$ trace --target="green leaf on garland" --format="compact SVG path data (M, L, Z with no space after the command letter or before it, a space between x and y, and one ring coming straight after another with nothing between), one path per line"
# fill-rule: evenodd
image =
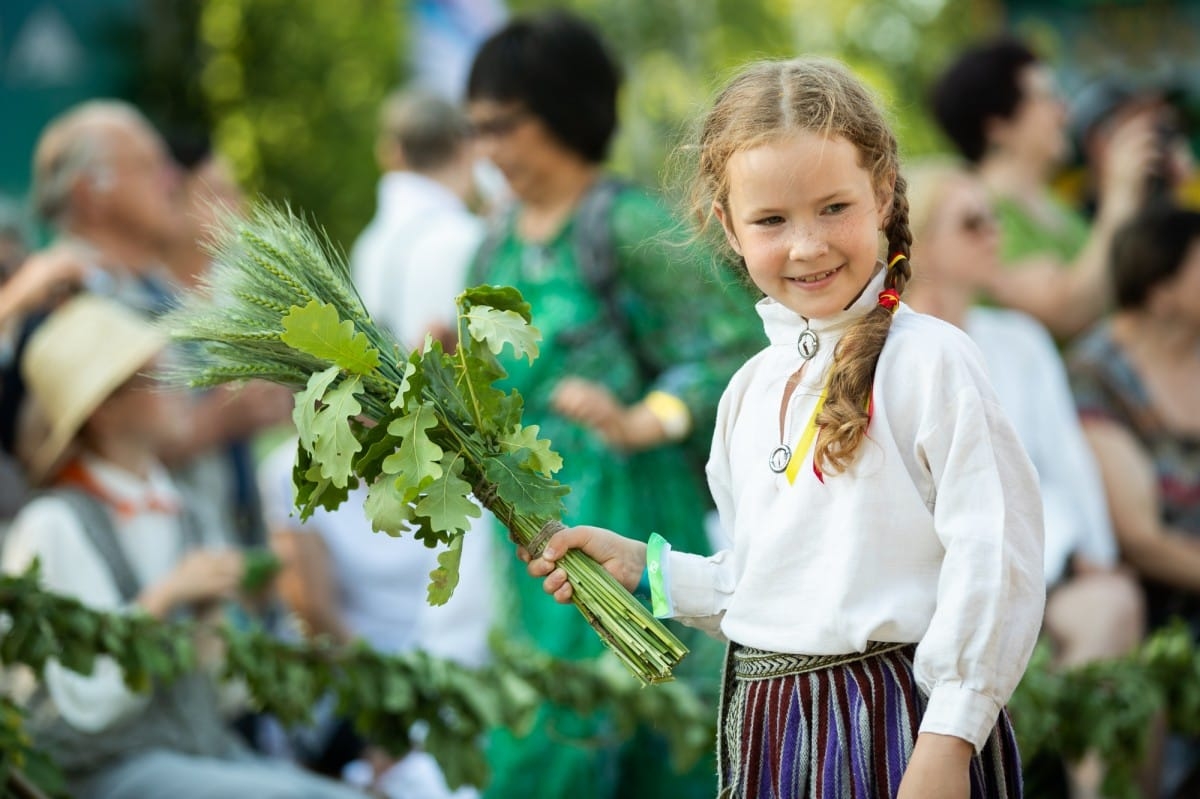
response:
M486 459L484 470L486 478L495 485L499 496L511 504L516 512L532 516L559 519L563 509L561 498L569 492L569 488L525 469L517 458L507 453L502 453Z
M470 527L470 518L482 516L478 505L470 499L471 485L460 477L464 466L461 454L448 452L442 460L442 474L424 490L424 495L416 506L416 512L429 520L433 530L437 532L464 531Z
M361 389L361 378L354 376L344 380L335 388L327 392L324 398L325 407L317 411L312 423L314 434L314 443L312 452L314 463L319 466L321 476L330 480L335 488L345 488L352 473L354 455L363 449L351 428L351 420L362 412L362 407L354 395Z
M509 310L499 310L486 306L474 306L465 315L472 338L485 344L493 354L499 355L506 343L513 348L515 357L525 356L531 362L538 356L537 342L541 339L540 332L529 324L519 313Z
M269 549L263 548L252 548L245 551L243 555L243 572L240 588L249 593L253 593L265 588L279 572L282 566L280 559Z
M503 451L511 453L518 458L522 458L521 451L529 453L519 462L524 466L549 477L563 466L562 458L551 449L551 441L537 438L540 428L537 424L523 427L518 426L498 438L497 442Z
M389 434L401 440L397 451L383 460L383 473L398 476L397 486L404 490L422 490L428 481L442 476L442 468L439 462L443 455L443 450L429 438L427 430L437 427L438 421L434 407L428 403L423 403L414 411L390 423L387 429Z
M430 582L427 589L427 598L428 604L437 606L444 605L451 597L459 582L460 574L460 566L464 534L460 533L451 538L448 548L437 556L438 566L429 574Z
M302 308L294 306L282 319L283 331L279 338L287 345L301 352L334 364L354 374L369 375L380 365L380 353L371 346L368 337L355 329L354 322L341 320L335 307L314 299Z
M371 521L373 530L397 537L410 528L413 517L412 497L408 496L398 488L396 479L389 475L383 475L370 486L364 505L364 511Z
M293 419L304 447L311 452L313 448L315 436L314 423L319 405L328 387L340 373L340 367L332 366L325 370L311 375L304 390L296 394Z
M466 290L457 298L457 304L464 309L482 306L490 307L502 311L511 311L517 313L529 324L532 320L530 303L526 302L518 290L510 286L502 286L480 285Z

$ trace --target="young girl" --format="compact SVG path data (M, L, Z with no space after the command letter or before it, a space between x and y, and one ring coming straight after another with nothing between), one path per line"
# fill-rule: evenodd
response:
M910 276L908 208L894 137L869 93L835 62L806 59L752 65L726 87L702 125L694 198L705 225L715 217L752 280L767 297L757 305L771 343L734 376L721 401L707 474L733 548L708 558L673 551L657 536L647 544L594 527L574 527L555 536L528 568L561 603L573 591L555 562L568 548L579 548L602 563L630 590L648 582L655 614L705 629L730 642L718 745L722 797L1013 797L1022 794L1018 755L1003 706L1022 674L1039 629L1044 599L1041 506L1034 471L996 400L977 350L960 330L898 304ZM888 260L878 261L880 230L887 236Z

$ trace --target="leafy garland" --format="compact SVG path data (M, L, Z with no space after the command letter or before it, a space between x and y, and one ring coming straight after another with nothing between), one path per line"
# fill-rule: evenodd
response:
M215 267L206 292L195 293L165 321L174 338L188 343L192 358L181 367L182 376L195 387L262 377L297 389L294 418L300 437L293 476L302 519L319 507L336 508L360 481L369 487L364 508L375 530L394 535L410 532L428 546L442 548L427 594L431 604L445 603L457 584L463 534L480 511L471 496L494 513L517 541L536 553L559 523L567 488L552 478L562 462L536 427L521 424L523 400L515 390L505 394L493 384L506 375L497 358L505 347L533 361L540 335L531 325L530 307L514 288L485 286L468 290L458 298L458 345L451 354L434 341L404 357L393 340L370 319L352 284L346 264L323 239L289 211L261 205L246 218L228 218L214 247ZM561 561L574 587L575 604L612 651L644 684L667 680L687 649L597 563L574 550Z
M568 663L500 641L494 642L495 663L476 671L418 653L387 657L364 647L337 649L321 641L303 645L285 644L260 632L217 627L230 653L223 677L244 682L257 706L290 724L306 722L317 700L330 691L364 737L397 754L408 750L410 725L423 720L431 729L424 746L439 763L451 785L487 783L487 767L480 748L482 734L496 725L526 731L539 701L545 699L587 714L602 710L613 718L614 738L626 739L639 724L651 725L668 739L675 767L685 769L713 745L716 712L684 684L670 683L646 690L612 659ZM1134 776L1145 754L1152 718L1165 712L1169 729L1185 735L1200 735L1200 653L1183 623L1159 631L1125 657L1065 671L1052 671L1049 647L1039 646L1009 706L1025 763L1045 754L1072 761L1094 751L1108 767L1103 795L1131 799L1138 795ZM130 687L144 690L155 680L169 680L195 669L194 624L164 623L147 617L105 614L39 588L36 572L0 577L0 611L12 621L0 642L0 662L28 665L40 674L50 656L85 674L98 656L112 656L123 668ZM37 751L22 728L23 711L8 699L0 697L0 787L15 768L50 795L62 794L62 780L46 757Z
M647 690L612 658L570 664L499 641L492 664L476 670L418 652L386 656L364 645L338 648L323 640L300 645L281 641L260 630L221 625L204 629L217 635L227 649L222 679L243 682L256 706L288 725L307 723L320 698L332 692L341 715L351 719L363 738L399 756L410 749L410 729L420 721L428 730L422 746L438 761L450 786L486 784L488 771L481 744L485 733L501 726L520 734L528 730L543 697L585 715L602 710L613 715L615 734L623 740L639 725L653 726L667 737L674 761L684 769L710 748L715 722L712 711L683 683L669 683ZM0 642L0 662L6 665L24 664L41 677L50 657L73 671L90 674L97 657L110 656L121 666L128 687L144 692L157 682L169 682L199 668L194 638L200 626L193 622L164 622L142 614L114 614L95 611L74 599L39 589L37 567L21 575L0 576L0 611L12 621ZM21 769L50 794L61 794L61 779L34 748L20 725L23 713L15 703L0 701L0 779L13 768Z

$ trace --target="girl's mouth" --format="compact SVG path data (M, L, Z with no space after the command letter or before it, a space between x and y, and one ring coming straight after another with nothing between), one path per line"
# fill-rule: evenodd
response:
M814 274L789 278L790 281L806 284L811 284L820 282L825 280L837 273L842 267L840 266L833 269Z

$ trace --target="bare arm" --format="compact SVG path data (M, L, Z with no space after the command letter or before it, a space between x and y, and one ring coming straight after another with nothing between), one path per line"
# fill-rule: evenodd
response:
M336 582L332 571L328 549L318 534L287 529L275 529L271 535L271 546L283 565L276 582L279 593L287 605L300 617L308 634L312 636L327 635L339 643L348 643L354 636L345 624L338 599Z
M1096 454L1106 488L1115 531L1123 556L1143 575L1185 590L1200 592L1200 543L1163 524L1157 480L1152 462L1134 436L1120 425L1108 421L1090 420L1084 424L1085 435Z
M50 302L58 295L67 293L81 284L89 268L83 256L73 249L65 246L57 246L30 256L0 289L0 326L5 324Z
M1114 134L1105 160L1098 213L1085 246L1070 264L1050 257L1035 257L1019 262L999 275L989 291L999 304L1023 310L1036 318L1061 339L1077 334L1099 318L1107 309L1111 293L1108 260L1113 237L1119 228L1134 215L1143 203L1146 182L1155 158L1155 137L1152 118L1134 117L1121 125Z

